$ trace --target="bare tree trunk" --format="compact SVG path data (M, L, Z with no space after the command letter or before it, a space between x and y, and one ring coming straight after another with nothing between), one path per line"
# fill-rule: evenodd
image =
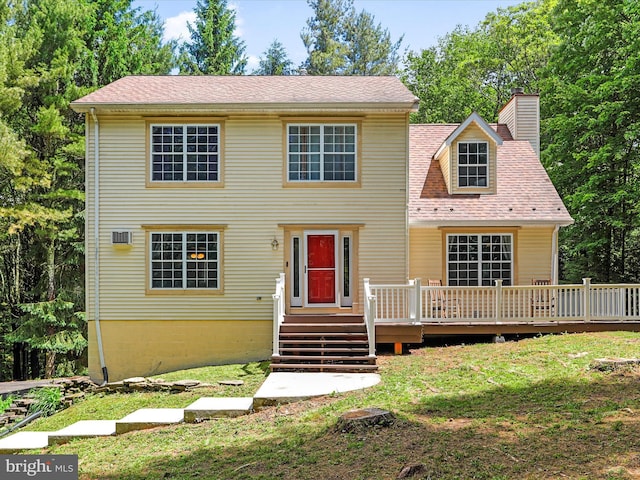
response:
M19 234L13 235L13 263L11 284L8 293L12 319L12 328L14 331L17 327L17 323L13 320L19 318L16 311L18 305L21 301L20 275L21 271L21 238ZM12 348L13 354L13 379L17 380L21 380L25 379L24 372L23 353L24 347L24 343L14 343Z
M48 282L47 293L47 301L52 302L55 298L55 239L51 238L47 248L47 278ZM55 371L55 365L56 355L55 351L50 350L46 352L45 369L45 378L53 378ZM51 336L55 334L55 330L52 326L48 328L48 334Z

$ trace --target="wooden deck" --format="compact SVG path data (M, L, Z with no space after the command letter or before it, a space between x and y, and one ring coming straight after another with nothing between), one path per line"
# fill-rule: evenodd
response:
M593 284L586 278L581 285L553 285L543 284L512 286L503 286L499 279L493 287L458 287L422 286L419 278L406 285L372 285L365 278L365 290L368 301L364 319L375 324L376 344L395 343L397 348L401 343L421 343L424 336L467 335L495 335L592 332L607 331L640 331L640 284Z

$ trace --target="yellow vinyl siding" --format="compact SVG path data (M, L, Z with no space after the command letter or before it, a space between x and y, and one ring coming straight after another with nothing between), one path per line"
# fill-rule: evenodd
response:
M424 285L430 279L440 279L444 284L446 277L446 267L443 262L444 257L442 249L442 234L439 228L431 228L411 227L409 230L409 245L410 259L409 278L422 278Z
M518 284L525 285L531 284L531 279L552 279L552 270L551 266L552 260L552 249L553 227L527 227L518 231L518 260L519 270L517 279Z
M451 170L451 186L450 193L467 194L495 194L497 189L497 177L496 173L497 169L497 147L494 141L486 135L484 131L474 123L471 123L456 139L452 144L450 149L451 163L450 172ZM460 188L458 185L458 144L466 142L477 142L480 141L487 141L489 151L488 162L488 187L464 187Z
M364 118L359 126L360 146L360 188L283 188L283 120L277 116L253 117L227 117L224 123L223 148L224 188L147 188L145 184L147 166L146 125L155 118L100 118L100 319L104 330L136 322L132 332L142 331L142 325L148 325L147 335L139 338L140 343L150 344L145 355L170 358L173 353L160 345L154 347L156 330L178 328L185 322L201 322L208 338L218 336L216 324L224 331L235 331L238 338L246 336L248 328L240 324L271 323L272 303L276 277L284 270L284 224L361 224L358 235L357 278L352 279L362 299L362 279L366 277L377 283L404 283L407 277L406 228L406 174L408 125L405 113ZM145 295L146 276L149 269L144 226L186 224L195 226L224 225L224 244L221 254L224 295ZM87 246L87 311L93 329L93 310L93 148L90 144L87 176L88 191ZM111 246L110 237L112 230L132 230L133 245L125 248ZM213 346L207 357L200 355L201 363L228 361L231 355L217 355ZM255 351L269 353L271 334L259 337ZM92 344L90 368L93 378L100 369L97 364L96 347ZM219 123L219 118L200 117L201 122ZM113 355L107 338L103 333L106 354ZM274 251L271 245L274 238L280 243L279 249ZM93 141L93 126L89 121L89 142ZM127 336L126 329L116 330L113 335ZM107 359L111 379L118 378ZM126 375L144 374L132 368ZM354 310L361 311L362 305L354 305Z
M447 189L450 194L452 193L451 176L451 147L445 147L443 151L438 158L439 163L444 179Z
M474 227L439 228L435 227L413 227L409 228L410 256L409 278L420 278L425 282L429 279L441 279L444 285L446 282L447 257L446 250L446 237L447 233L458 234L464 234L503 233L512 235L514 256L513 261L514 285L530 285L532 279L551 279L552 247L553 227L537 227L525 226L520 228L506 227L488 227L484 228Z

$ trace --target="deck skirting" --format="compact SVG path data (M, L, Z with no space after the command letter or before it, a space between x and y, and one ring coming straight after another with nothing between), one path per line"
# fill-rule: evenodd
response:
M486 335L564 333L600 332L607 331L640 331L640 322L623 321L592 321L588 322L560 321L510 322L432 322L424 321L419 324L411 323L376 323L376 344L397 343L421 343L424 336L457 335Z

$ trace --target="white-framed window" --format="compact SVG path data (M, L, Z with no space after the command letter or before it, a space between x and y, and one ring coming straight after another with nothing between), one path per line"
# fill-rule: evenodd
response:
M458 145L458 187L488 187L488 163L489 151L487 142L460 142Z
M220 232L206 232L150 232L150 272L151 276L150 285L151 289L211 289L216 290L220 288Z
M355 124L292 124L287 126L287 181L356 181L357 143L357 129Z
M151 165L151 181L156 182L218 182L220 178L220 125L214 124L151 124L150 129Z
M513 254L512 249L513 239L511 234L447 234L447 273L449 286L491 286L495 284L495 280L502 280L504 285L512 285L513 271Z

